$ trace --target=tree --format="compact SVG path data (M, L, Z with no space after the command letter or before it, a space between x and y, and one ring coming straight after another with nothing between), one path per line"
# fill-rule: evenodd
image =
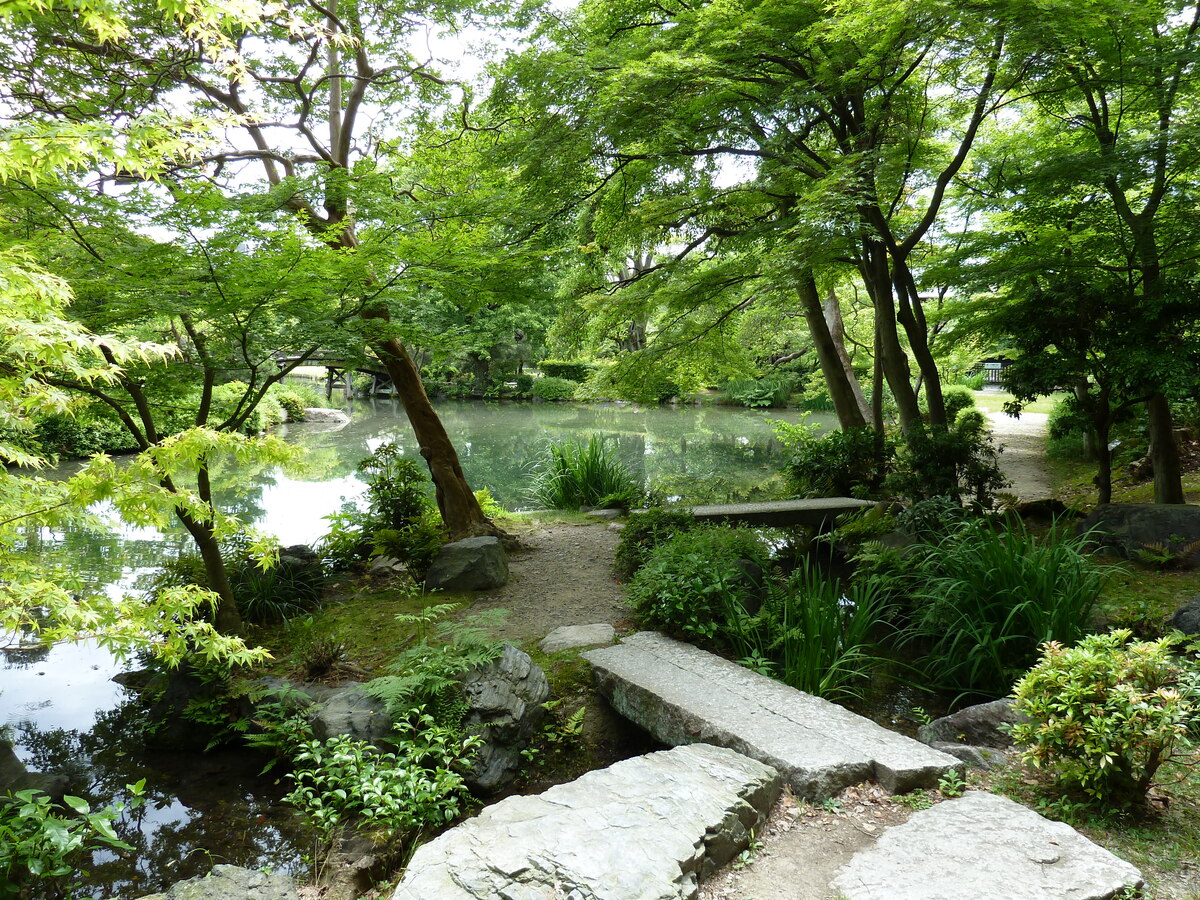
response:
M369 177L379 156L403 143L406 117L419 118L430 105L450 99L449 84L435 72L432 62L417 55L420 36L430 28L454 26L493 7L488 3L456 2L371 3L332 0L328 5L286 2L239 32L228 55L216 54L180 32L152 6L131 7L137 25L121 43L86 34L70 18L51 10L33 16L9 38L21 49L4 73L15 95L41 116L55 118L160 114L187 100L197 113L223 116L239 138L208 147L199 160L180 160L172 172L175 178L202 178L229 184L249 166L256 166L271 202L294 213L305 227L329 247L357 253L363 246L360 181ZM465 479L455 450L425 392L417 368L402 338L403 320L387 301L386 288L415 275L412 262L397 258L376 272L376 283L362 298L363 335L390 375L409 418L434 481L442 517L454 536L493 532ZM419 204L419 191L397 192Z

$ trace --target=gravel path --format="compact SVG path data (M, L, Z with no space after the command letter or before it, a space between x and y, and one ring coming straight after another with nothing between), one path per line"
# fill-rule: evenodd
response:
M988 417L996 443L1001 447L999 463L1001 469L1011 484L1006 490L1022 500L1037 500L1053 496L1053 483L1045 461L1047 414L1023 412L1018 419L1001 412L991 412Z

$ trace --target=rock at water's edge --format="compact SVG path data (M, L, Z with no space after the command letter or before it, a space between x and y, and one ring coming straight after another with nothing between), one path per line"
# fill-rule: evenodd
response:
M921 726L918 731L919 739L926 743L942 742L1005 749L1014 745L1007 727L1028 721L1027 717L1017 712L1012 699L1003 698L991 702L974 705Z
M298 896L296 885L291 877L281 873L267 874L263 872L229 865L216 865L208 875L195 877L172 885L166 892L144 896L139 900L297 900Z
M443 545L426 574L425 590L468 591L488 590L500 587L507 583L509 575L507 556L499 539L493 536L479 536Z
M475 765L467 776L467 783L474 791L485 794L496 792L514 779L523 761L521 754L545 714L544 702L549 698L549 685L545 675L526 653L510 645L506 645L499 659L463 676L463 690L468 708L463 724L466 729L482 738L484 743L477 749Z

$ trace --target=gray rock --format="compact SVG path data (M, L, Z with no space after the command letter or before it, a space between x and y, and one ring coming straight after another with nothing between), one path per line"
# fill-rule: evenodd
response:
M1175 611L1168 621L1169 626L1177 629L1187 635L1200 635L1200 597L1192 599Z
M314 734L318 739L324 740L337 735L347 735L354 739L375 743L392 735L393 723L382 701L365 693L362 685L352 684L337 689L325 697L320 698L310 711L310 719Z
M775 770L728 750L705 745L695 745L624 760L606 769L595 770L570 783L552 787L542 795L506 798L417 850L392 900L457 900L507 898L511 900L680 900L697 896L697 881L732 859L749 844L751 830L758 828L780 791L780 780Z
M381 556L371 560L367 574L377 577L386 577L394 575L403 574L407 572L407 568L406 564L397 558L388 556Z
M596 509L590 510L587 514L588 517L604 520L615 520L625 513L622 509L607 508L605 509Z
M350 416L341 410L326 408L304 408L304 423L319 424L331 424L344 425L350 422Z
M830 887L845 900L1040 900L1107 900L1120 890L1142 885L1142 877L1135 867L1089 841L1065 823L1052 822L1013 801L989 793L973 791L914 814L907 823L886 830L872 847L859 852L839 873Z
M553 653L561 650L612 643L615 639L615 630L612 625L605 623L587 625L561 626L550 632L539 644L539 649L545 653Z
M643 632L625 638L621 644L582 654L593 666L598 687L618 711L667 744L710 743L728 747L777 768L796 793L806 800L825 800L850 785L874 779L892 793L933 786L944 773L960 765L959 761L829 702L807 694L714 655L654 633Z
M0 794L28 790L40 790L56 800L61 800L63 796L71 790L71 780L67 775L56 773L44 773L28 770L17 755L12 744L0 738Z
M1003 698L998 700L965 708L951 715L940 718L920 727L918 731L918 738L926 743L943 742L1003 749L1014 746L1011 737L1004 727L1028 721L1027 717L1016 712L1012 698Z
M280 873L267 874L262 872L229 865L216 865L208 875L195 877L172 885L166 892L145 896L140 900L297 900L299 895L295 883L290 876Z
M1109 549L1127 558L1136 558L1139 550L1154 544L1163 545L1178 550L1200 540L1200 506L1185 504L1109 504L1097 506L1079 525L1079 533L1090 532L1090 539L1100 547ZM1190 553L1189 558L1194 562L1200 561L1200 551Z
M507 583L509 575L507 556L499 539L491 535L465 539L443 546L426 574L425 587L427 591L439 589L451 591L486 590L500 587Z
M479 793L492 793L511 782L522 764L521 753L545 715L544 703L549 698L549 686L545 675L526 653L508 644L499 659L463 677L463 689L468 708L463 725L484 740L477 753L476 762L466 779L470 787Z
M955 757L968 766L985 771L1005 766L1009 761L1009 756L1004 750L988 747L984 747L938 741L934 741L929 744L934 749Z

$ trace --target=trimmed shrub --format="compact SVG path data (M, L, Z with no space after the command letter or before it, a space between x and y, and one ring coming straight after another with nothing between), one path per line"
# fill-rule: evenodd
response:
M614 563L618 575L625 580L633 577L656 547L678 534L692 529L696 524L696 518L687 510L664 507L652 507L631 517L621 532L615 552Z
M640 502L645 491L620 458L616 446L593 434L587 441L573 440L551 444L542 460L537 464L530 493L535 501L551 509L577 510L581 508L617 507L628 509Z
M577 387L574 381L557 377L545 376L534 380L530 391L533 397L549 401L568 401L575 398Z
M730 380L723 389L723 398L726 402L751 408L785 407L795 384L791 377L767 377L755 379L747 378Z
M973 410L976 406L974 393L970 389L960 386L951 386L943 389L943 400L947 419L951 424L956 421L959 413L965 410Z
M595 365L587 361L545 360L540 363L539 368L545 377L563 379L578 383L585 382L596 369Z
M1015 686L1016 708L1033 721L1015 725L1012 734L1017 742L1026 746L1023 757L1033 765L1047 770L1063 785L1080 789L1097 800L1122 805L1143 802L1163 763L1186 755L1195 761L1195 746L1189 737L1189 727L1200 713L1200 675L1193 664L1172 654L1172 638L1146 642L1133 641L1130 630L1120 629L1105 635L1090 635L1070 649L1055 641L1042 646L1041 659Z
M768 564L767 546L750 530L698 524L690 530L676 535L655 549L630 583L629 598L643 625L707 643L722 642L730 618L745 615L760 605L763 592L762 575Z
M878 482L875 466L875 433L871 429L863 428L833 431L817 436L814 426L798 425L776 421L772 425L778 437L791 454L785 470L796 492L806 497L869 496ZM890 439L885 439L885 461L894 456L894 445Z

